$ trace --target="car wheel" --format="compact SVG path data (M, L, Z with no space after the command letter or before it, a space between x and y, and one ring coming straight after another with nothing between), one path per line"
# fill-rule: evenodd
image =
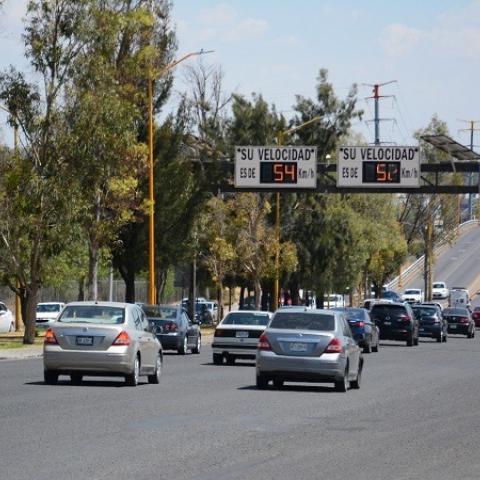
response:
M71 383L75 385L79 385L82 383L83 377L81 374L72 374L70 375L71 381Z
M338 392L347 392L349 385L348 375L348 371L349 370L345 369L343 376L335 380L335 390Z
M436 338L438 344L439 343L443 342L443 334L439 334L441 335Z
M48 385L56 385L58 381L59 374L56 372L48 370L44 370L44 383Z
M359 368L357 374L357 378L353 381L350 384L353 389L360 389L362 373L363 369L363 364L362 360L359 364Z
M377 341L375 345L373 346L372 347L372 351L376 353L378 353L379 349L379 338L377 338Z
M274 387L278 389L282 388L284 384L284 380L281 378L274 378L273 383Z
M162 358L160 354L157 356L155 370L154 374L148 376L148 382L151 384L159 384L162 371Z
M138 385L140 370L140 360L138 355L136 355L133 366L131 374L126 375L125 380L127 385L130 386L136 386Z
M413 335L407 339L406 344L408 347L412 347L414 344Z
M227 355L226 359L226 363L229 365L234 365L235 363L235 357L232 355Z
M475 336L475 329L472 329L471 338L474 338Z
M195 346L192 350L193 355L194 354L200 354L201 346L201 335L199 334L197 338L196 348Z
M213 362L215 365L219 365L223 363L223 356L220 354L214 353L213 356Z
M416 338L415 336L413 340L414 346L418 346L419 344L419 339L418 334Z
M178 350L178 354L185 355L187 354L188 348L188 342L187 335L185 335L183 342L181 346Z
M363 353L368 353L368 354L372 353L372 349L371 340L363 347Z
M443 336L443 342L446 343L448 339L448 335L445 333Z
M257 373L256 380L256 385L258 389L266 389L268 386L268 377L261 373Z

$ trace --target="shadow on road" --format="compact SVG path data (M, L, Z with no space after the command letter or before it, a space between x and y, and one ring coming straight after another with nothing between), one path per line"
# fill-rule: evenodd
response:
M326 393L337 393L333 387L334 386L323 386L301 385L291 385L287 384L282 387L278 388L272 386L268 386L265 390L260 390L254 385L250 385L236 388L239 390L247 390L270 391L295 392L308 392L317 393L321 392Z
M72 384L70 380L64 379L66 380L59 380L56 386L84 387L117 387L115 388L126 387L131 388L123 381L84 380L79 384ZM48 385L41 381L36 381L34 382L27 382L23 385L38 386L47 386L52 387L52 385ZM139 382L137 386L148 385L148 382Z
M221 364L214 364L213 362L209 362L207 363L203 363L200 365L205 366L224 367L251 367L249 368L255 367L255 363L246 363L244 362L240 363L236 362L232 364L223 363Z

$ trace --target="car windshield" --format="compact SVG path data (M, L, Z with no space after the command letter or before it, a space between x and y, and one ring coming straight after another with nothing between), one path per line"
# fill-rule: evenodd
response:
M442 283L435 283L432 288L436 288L438 289L445 288L445 285Z
M59 312L60 310L60 304L38 304L37 307L37 312L40 313L50 313Z
M415 295L420 294L420 290L415 289L411 289L409 290L405 290L405 294L413 294Z
M334 315L297 312L280 312L275 315L268 328L282 329L303 330L333 331L335 327Z
M420 307L414 306L413 309L414 313L417 318L420 318L424 316L433 316L437 314L436 308L432 307Z
M62 323L81 323L104 324L123 324L125 320L125 309L121 307L116 307L96 305L72 305L65 308L58 321Z
M443 315L445 316L450 315L463 316L467 316L469 315L469 311L467 309L463 308L447 308L443 311Z
M392 299L396 299L397 298L397 294L395 292L391 291L383 291L381 295L382 298Z
M241 312L229 313L225 318L222 323L222 325L242 325L263 326L267 326L269 319L269 315L265 313L253 312L245 312Z

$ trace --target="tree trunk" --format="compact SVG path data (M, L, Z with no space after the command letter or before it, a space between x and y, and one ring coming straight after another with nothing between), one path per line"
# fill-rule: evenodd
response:
M223 320L224 312L223 291L223 282L220 278L218 284L218 315L217 322L219 322L222 318Z
M254 281L254 285L255 305L255 310L260 310L261 306L261 282L259 278L255 278Z
M244 303L245 287L243 284L240 288L239 306L239 308L241 311L244 307Z
M88 279L87 284L88 300L92 300L94 301L98 300L98 245L96 241L92 239L89 243L89 260Z
M38 292L38 287L35 282L27 288L22 289L21 304L22 316L25 328L23 340L23 344L33 344L35 340L36 306L37 308Z
M77 301L84 301L85 299L85 277L83 276L81 276L78 281L78 290Z
M122 275L125 285L125 302L130 303L135 303L136 298L135 285L135 272L130 269L125 272L125 276Z

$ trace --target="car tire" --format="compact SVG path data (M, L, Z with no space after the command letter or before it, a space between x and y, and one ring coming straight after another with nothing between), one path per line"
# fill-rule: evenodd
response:
M72 374L70 375L71 383L74 385L79 385L82 383L83 377L81 374Z
M437 342L438 343L442 343L443 341L443 334L442 334L436 338Z
M192 353L195 354L200 354L201 348L201 335L199 334L197 338L197 342L195 347L192 349Z
M412 347L414 345L414 341L413 336L412 336L408 338L406 342L406 346L408 347Z
M377 343L373 346L372 347L372 352L377 353L378 353L379 349L379 339L377 339Z
M268 377L261 373L257 373L256 378L256 385L257 389L266 389L268 386L268 381L269 381Z
M137 386L139 381L140 367L140 359L138 355L136 355L135 358L134 363L132 367L132 373L126 375L125 377L125 381L128 386L132 386L133 387Z
M235 363L235 357L232 355L227 355L226 359L226 363L229 365L234 365Z
M162 372L162 357L159 353L156 360L156 365L154 374L148 376L148 383L151 384L158 384L160 383L160 379Z
M356 379L354 381L350 382L350 385L352 389L360 389L362 373L363 369L363 362L361 361L359 365L359 369L358 370Z
M186 334L185 336L182 344L178 350L178 354L182 355L186 355L188 350L188 339Z
M213 362L215 365L219 365L223 364L223 356L220 354L214 353L213 356Z
M414 346L418 346L419 344L419 337L418 334L416 338L415 336L413 340Z
M335 391L344 393L347 392L349 386L348 375L348 369L345 369L344 373L342 376L335 380L334 385Z
M445 333L443 336L443 342L446 343L448 339L448 335Z
M59 374L57 372L49 370L44 370L44 383L48 385L56 385L58 381Z
M273 383L274 387L278 389L282 388L284 384L284 380L281 378L274 378Z

